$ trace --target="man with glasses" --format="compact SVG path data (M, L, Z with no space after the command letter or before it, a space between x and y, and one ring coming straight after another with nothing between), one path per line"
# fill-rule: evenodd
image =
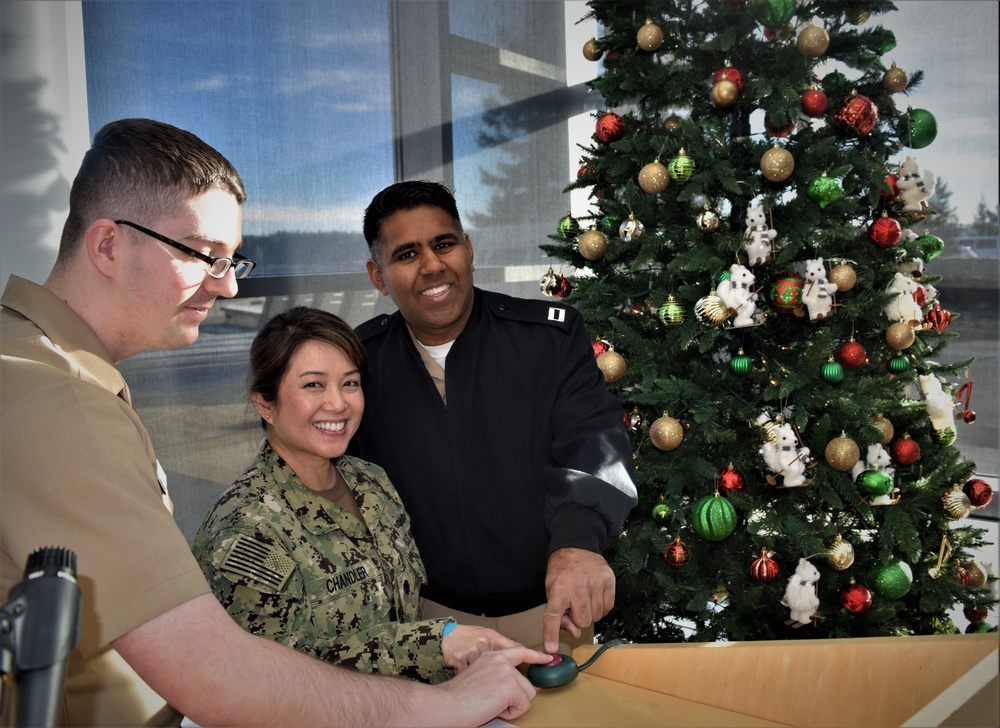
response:
M496 716L514 717L526 711L535 692L514 666L521 661L546 662L546 656L522 648L488 653L448 684L430 686L338 668L242 630L215 599L172 516L162 472L116 363L147 350L174 348L192 344L217 297L232 297L255 264L236 252L241 242L242 180L226 158L189 132L153 120L131 119L109 123L97 133L72 186L69 212L54 268L42 287L12 275L0 303L0 451L3 476L0 486L0 596L7 597L31 551L53 544L76 553L83 612L80 643L69 660L61 723L71 725L177 725L182 713L201 725L376 725L479 725Z

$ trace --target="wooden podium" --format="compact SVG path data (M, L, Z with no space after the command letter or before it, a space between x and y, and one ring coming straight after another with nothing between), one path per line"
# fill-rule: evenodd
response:
M1000 725L1000 690L998 686L1000 634L940 635L936 636L652 645L620 645L607 650L585 671L565 687L541 690L528 713L511 722L520 728L608 728L642 726L724 727L793 726L807 728L899 726L953 726L995 728ZM580 665L598 649L589 646L576 649L573 656Z

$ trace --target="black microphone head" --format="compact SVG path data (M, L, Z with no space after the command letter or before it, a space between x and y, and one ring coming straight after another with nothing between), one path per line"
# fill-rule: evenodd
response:
M77 560L74 552L66 548L50 546L37 549L29 554L25 569L25 578L31 579L41 576L69 576L75 580L77 572Z

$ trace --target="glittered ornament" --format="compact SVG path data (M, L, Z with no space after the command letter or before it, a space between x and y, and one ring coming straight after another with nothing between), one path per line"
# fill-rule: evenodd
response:
M651 52L656 50L661 46L663 39L663 32L659 26L653 23L651 19L647 19L641 28L637 31L636 38L637 45L643 50Z
M828 100L826 95L814 86L804 92L800 99L800 105L803 113L810 117L816 118L821 116L826 112L828 105Z
M743 349L740 349L738 354L730 360L730 368L734 373L742 376L748 374L751 369L752 362L750 357L743 353Z
M708 295L698 299L695 304L695 315L698 321L705 325L714 326L720 325L726 321L729 316L728 308L723 300L717 295L714 289Z
M607 249L608 243L606 236L596 228L592 228L579 236L577 244L578 252L586 259L592 261L600 259L605 253Z
M760 168L764 176L769 180L773 182L781 182L787 180L791 175L794 170L795 164L795 160L790 152L777 144L772 148L764 153L760 161Z
M786 25L792 18L797 7L797 0L750 0L750 9L753 16L760 24L768 28L779 28Z
M927 109L909 109L907 113L908 127L908 134L904 138L904 142L908 141L910 147L914 149L924 148L933 142L937 134L937 120Z
M597 120L595 133L598 139L605 143L611 143L620 139L624 134L625 126L622 117L613 112L604 112Z
M855 557L855 553L851 542L845 541L839 533L828 546L827 559L827 563L834 569L838 571L843 571L847 569L854 563Z
M888 563L875 566L871 573L875 590L879 595L889 599L898 599L908 593L913 583L913 576L911 567L905 562L897 558L892 558Z
M665 451L669 451L673 450L679 446L683 438L683 428L679 421L665 413L655 420L650 427L649 434L650 439L653 445L659 449Z
M586 60L594 62L598 61L603 55L603 50L595 38L590 38L584 45L582 51Z
M611 383L616 382L624 376L626 369L626 363L623 357L619 354L612 347L597 357L597 365L603 375L606 382Z
M860 366L865 362L867 355L866 349L852 338L852 339L841 346L836 353L836 359L845 367L849 369L854 369Z
M890 420L880 413L873 419L871 424L880 431L882 436L879 440L879 443L885 445L892 441L894 434L894 428Z
M945 513L950 520L957 520L967 517L971 511L971 503L969 497L956 485L953 489L945 493L942 497L942 502Z
M720 472L716 480L716 485L719 491L724 494L734 490L739 490L744 488L745 482L743 476L733 466L731 462L724 470Z
M860 490L868 497L875 497L887 495L891 493L893 486L893 478L883 471L878 469L869 469L861 473L858 478L858 485Z
M838 384L843 380L844 376L843 366L832 357L821 367L821 378L826 382L830 384Z
M827 32L824 28L814 25L809 25L801 30L797 39L797 49L800 54L807 57L816 58L824 54L828 48L830 43L830 38Z
M630 211L628 219L621 223L619 227L619 236L627 243L638 241L642 236L645 229L643 223L636 218Z
M910 465L916 462L920 458L921 452L919 444L906 433L903 437L893 442L890 448L890 453L894 461L901 465Z
M767 295L772 305L778 312L791 313L802 306L802 294L804 286L804 278L800 275L793 273L780 278L773 283Z
M684 567L690 560L691 554L689 547L681 540L680 536L676 536L672 542L665 547L664 554L664 559L667 565L676 568Z
M860 614L866 612L872 605L872 592L866 587L857 583L851 578L851 583L840 592L839 597L840 604L849 612L853 614Z
M827 462L835 471L846 472L852 469L860 460L860 450L858 445L843 432L841 435L833 439L826 445L824 455Z
M749 575L755 581L761 584L767 584L773 581L778 577L780 570L778 563L769 555L766 549L762 548L761 555L752 561L749 568Z
M696 533L705 540L714 542L723 540L734 532L737 520L737 514L733 505L718 493L704 497L696 503L692 510L691 526Z
M702 212L696 217L696 226L700 231L708 233L716 231L720 225L720 220L719 215L706 204Z
M670 178L682 184L690 179L695 170L695 163L682 147L676 156L669 162L669 174Z
M681 325L684 321L685 317L683 306L678 302L671 293L667 299L660 307L658 313L659 320L667 327L673 327Z
M992 498L992 488L986 481L980 478L973 478L966 482L963 488L963 492L968 497L972 507L978 509L982 508L989 504Z
M681 117L673 113L664 118L663 124L664 130L669 133L675 133L681 130Z
M652 515L653 520L662 523L668 520L672 514L672 509L662 500L653 506Z
M886 71L882 78L882 87L891 93L897 93L906 89L909 82L908 76L904 70L898 67L893 63L890 69Z
M667 167L660 163L659 158L643 166L638 175L638 184L643 191L649 194L658 194L667 188L671 176L668 171Z
M945 247L944 241L939 237L925 232L925 233L917 238L916 243L919 249L921 258L928 264L942 253Z
M843 194L843 190L838 180L828 177L825 172L821 176L812 180L809 184L806 191L807 196L818 204L821 209L825 209L826 206L840 199Z
M908 323L902 322L896 322L887 329L885 336L886 343L892 348L898 351L904 350L910 347L915 341L915 335L913 329Z
M568 212L560 221L557 227L557 232L560 237L568 240L576 237L580 230L579 222Z
M737 84L727 79L723 79L713 84L710 93L710 98L718 107L727 107L733 104L738 98L739 92Z
M855 285L857 281L856 271L848 263L841 262L832 268L829 273L828 278L830 282L836 284L838 292L845 292L851 290Z
M891 358L888 363L888 369L892 374L896 375L904 373L908 371L910 367L910 360L904 355L898 355Z
M859 136L863 136L869 133L875 126L878 120L878 109L872 100L865 96L853 92L836 112L834 120L839 127L852 134Z
M885 249L895 246L901 240L902 234L902 228L898 220L889 216L884 210L882 216L874 221L869 227L868 234L870 239L879 247Z

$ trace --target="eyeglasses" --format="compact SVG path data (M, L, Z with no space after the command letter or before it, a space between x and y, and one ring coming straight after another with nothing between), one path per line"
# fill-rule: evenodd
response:
M236 279L241 280L247 277L256 265L254 261L238 254L234 254L233 258L225 257L214 257L200 252L156 232L132 222L125 220L115 220L116 224L129 226L139 231L187 254L209 265L208 273L212 278L220 279L224 277L232 267Z

